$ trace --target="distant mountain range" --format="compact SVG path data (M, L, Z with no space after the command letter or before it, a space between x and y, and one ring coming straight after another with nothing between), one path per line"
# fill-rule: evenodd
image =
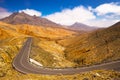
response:
M45 18L43 18L35 16L31 16L23 12L19 13L20 12L16 12L7 17L2 19L0 19L0 21L5 22L11 24L26 24L38 26L51 27L57 27L66 28L66 27L63 26L59 24L57 24ZM90 31L95 30L98 28L90 26L80 23L77 23L76 21L76 23L72 25L67 27L67 28L68 29L76 31Z
M25 24L34 25L48 27L56 27L57 25L57 27L61 26L57 24L51 21L50 21L47 19L35 16L31 16L23 12L19 13L20 12L16 12L11 15L7 17L0 20L1 21L11 24Z
M96 26L91 26L81 23L75 22L77 23L72 24L74 25L68 26L69 29L79 31L90 31L98 29L99 28L94 27Z

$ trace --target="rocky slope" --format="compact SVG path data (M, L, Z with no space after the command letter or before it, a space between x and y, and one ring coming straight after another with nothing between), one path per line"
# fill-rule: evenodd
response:
M119 49L120 45L120 22L108 28L104 29L98 30L89 34L85 34L81 36L82 35L75 37L71 38L73 39L68 39L62 40L57 43L59 43L64 46L66 47L65 54L66 59L67 59L78 64L75 66L79 66L95 64L103 62L115 60L120 59L120 47Z

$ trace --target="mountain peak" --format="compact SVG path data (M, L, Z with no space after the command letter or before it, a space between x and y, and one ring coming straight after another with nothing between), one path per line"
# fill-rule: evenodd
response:
M15 12L12 14L23 15L23 14L26 15L24 14L28 15L26 13L22 12Z
M24 12L14 12L13 15L25 16L38 17L35 15L32 16Z
M18 17L26 17L26 16L29 16L30 17L30 15L27 14L23 12L14 12L13 14L10 15L11 15L2 19L0 19L4 21L5 19L15 18L17 15ZM31 16L31 17L33 17ZM12 19L11 20L12 20Z
M61 26L57 24L51 21L50 21L47 19L40 17L34 16L36 15L32 16L31 16L23 12L14 12L14 13L7 17L0 20L1 21L11 24L25 24L34 25L48 27L56 27Z
M72 25L67 28L69 28L73 30L82 31L91 31L96 29L98 28L94 27L81 23L77 22Z
M75 23L71 26L82 27L91 27L87 25L82 23L77 22Z

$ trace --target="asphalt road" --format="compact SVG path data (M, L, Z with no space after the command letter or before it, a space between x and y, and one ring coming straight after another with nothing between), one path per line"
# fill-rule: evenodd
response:
M16 56L13 61L13 67L18 71L22 73L28 74L26 73L41 74L51 75L58 74L76 74L76 73L78 74L84 72L95 70L105 69L106 70L113 70L120 71L120 60L107 63L99 64L100 65L95 65L88 67L77 68L73 68L57 69L50 69L42 67L37 67L30 64L29 59L29 55L31 50L32 38L29 37L22 48Z

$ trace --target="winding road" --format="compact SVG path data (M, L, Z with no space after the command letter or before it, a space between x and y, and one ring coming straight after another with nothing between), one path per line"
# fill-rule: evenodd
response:
M29 61L29 57L31 49L32 39L33 38L29 37L22 48L16 56L13 61L13 63L12 63L14 68L18 71L22 73L29 74L27 73L40 74L45 74L49 75L60 74L78 74L84 72L95 70L103 69L108 70L113 70L120 71L120 60L107 63L99 64L100 65L95 65L87 67L77 68L73 68L57 69L50 69L42 67L38 67L31 65L31 63Z

